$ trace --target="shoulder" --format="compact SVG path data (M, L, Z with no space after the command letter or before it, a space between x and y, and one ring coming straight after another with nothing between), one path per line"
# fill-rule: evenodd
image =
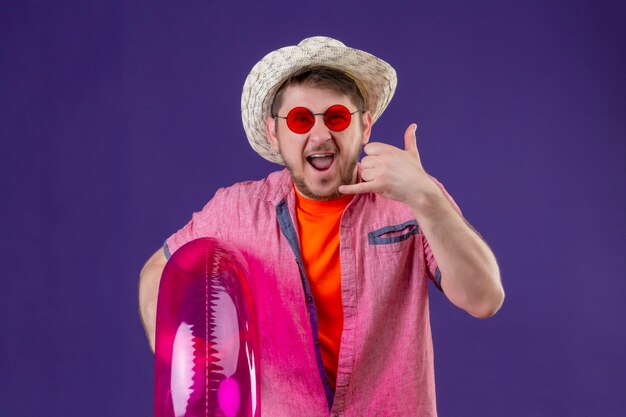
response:
M256 200L265 201L272 201L276 198L280 199L287 194L292 186L289 172L285 168L284 170L273 172L263 179L247 181L236 183L230 186L218 189L214 197L215 202L220 203L245 201L247 204Z

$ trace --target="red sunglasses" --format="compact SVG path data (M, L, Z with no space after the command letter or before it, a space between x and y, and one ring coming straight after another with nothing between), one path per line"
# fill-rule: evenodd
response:
M337 104L330 107L323 113L314 113L304 107L296 107L290 110L286 117L274 115L274 118L286 119L287 125L292 132L299 134L305 133L311 130L315 123L315 116L322 115L325 125L331 130L337 132L345 130L350 125L352 115L364 110L358 110L354 112L350 112L345 106Z

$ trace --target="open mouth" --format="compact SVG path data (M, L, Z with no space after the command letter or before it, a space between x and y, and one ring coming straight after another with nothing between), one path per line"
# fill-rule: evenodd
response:
M335 158L334 154L319 153L317 154L313 154L307 157L306 158L307 162L317 171L325 171L329 169L332 165Z

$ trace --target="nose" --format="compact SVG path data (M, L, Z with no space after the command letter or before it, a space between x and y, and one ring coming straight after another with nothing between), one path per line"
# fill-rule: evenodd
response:
M332 137L329 129L325 124L323 119L323 115L315 115L315 122L313 126L309 132L309 140L316 144L322 144L331 139Z

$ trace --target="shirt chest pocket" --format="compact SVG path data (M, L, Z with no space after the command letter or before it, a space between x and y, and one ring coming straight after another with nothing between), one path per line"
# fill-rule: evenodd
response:
M414 236L419 233L419 226L416 220L410 220L400 224L386 226L370 232L368 234L368 239L369 245L378 251L391 251L393 252L402 250L411 244L414 239Z

